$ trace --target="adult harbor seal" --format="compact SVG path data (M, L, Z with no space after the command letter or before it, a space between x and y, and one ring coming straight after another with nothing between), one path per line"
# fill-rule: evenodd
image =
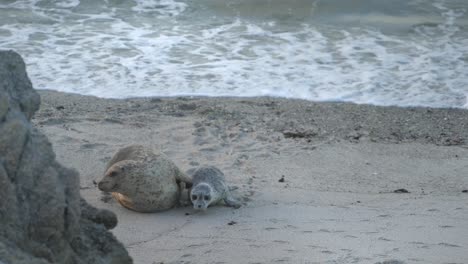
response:
M241 203L232 197L229 188L226 184L224 175L218 168L211 166L203 166L196 169L193 173L192 178L193 186L190 192L190 198L193 204L195 210L206 210L211 204L215 204L220 201L223 200L226 205L230 207L239 208L241 205Z
M190 178L180 171L176 165L161 153L155 153L147 149L140 145L132 145L119 150L108 163L104 177L98 184L98 188L102 191L107 192L111 192L113 197L124 207L138 212L155 212L169 209L178 204L181 192L186 186L190 187L192 182Z

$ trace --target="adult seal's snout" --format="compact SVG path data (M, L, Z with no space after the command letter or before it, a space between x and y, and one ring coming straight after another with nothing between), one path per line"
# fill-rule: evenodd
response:
M110 186L111 184L109 182L105 181L101 181L99 182L98 182L97 186L99 190L106 192L111 191L111 190L114 186L115 185Z
M97 185L99 190L103 191L107 191L102 187L104 187L104 183L105 182L101 181L97 183L99 184Z

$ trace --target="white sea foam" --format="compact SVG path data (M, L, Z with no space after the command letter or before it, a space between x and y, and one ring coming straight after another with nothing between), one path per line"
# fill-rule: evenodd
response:
M171 0L135 0L136 4L132 9L133 11L140 12L152 12L161 13L165 15L169 15L173 16L177 15L185 10L188 4Z
M201 24L191 23L190 16L180 20L169 18L187 12L188 4L169 0L139 0L130 5L130 9L115 7L90 14L81 12L76 14L70 9L81 5L78 0L63 1L60 8L52 11L39 5L39 1L17 1L0 8L31 10L32 14L53 20L47 24L8 23L0 24L0 31L12 33L1 35L0 48L15 49L23 55L28 65L28 73L36 88L78 93L110 98L122 98L140 96L166 96L189 95L224 96L274 96L324 101L344 101L385 105L448 107L468 107L468 38L457 21L466 17L466 10L448 8L440 1L435 5L441 14L436 23L414 25L409 33L404 35L386 34L371 28L340 28L315 26L305 22L282 28L281 20L256 21L238 18L232 20L220 19L210 23Z
M37 4L41 0L20 0L16 1L7 3L0 3L0 8L12 8L25 9L29 9Z
M56 4L56 6L64 8L72 8L77 6L81 3L80 2L79 0L58 0L53 2L57 3Z

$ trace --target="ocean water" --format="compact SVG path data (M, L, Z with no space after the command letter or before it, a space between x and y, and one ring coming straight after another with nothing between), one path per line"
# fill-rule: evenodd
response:
M37 89L50 89L109 98L191 95L216 96L270 96L306 99L316 101L343 101L381 105L420 106L468 108L468 0L182 0L0 0L0 49L14 49L26 59L29 75Z

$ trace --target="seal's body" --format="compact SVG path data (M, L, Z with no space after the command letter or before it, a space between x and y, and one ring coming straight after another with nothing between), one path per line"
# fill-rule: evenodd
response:
M185 184L191 186L191 179L179 170L177 166L164 155L161 153L155 153L147 149L140 145L133 145L119 150L113 157L108 164L104 177L98 184L98 188L102 191L107 192L111 192L113 197L123 206L129 209L139 212L155 212L169 209L177 205L179 201L181 190Z
M192 178L193 186L190 193L190 198L193 204L195 210L206 210L211 204L215 204L220 201L223 200L227 206L238 208L241 206L241 203L232 197L228 187L225 182L225 178L223 173L215 167L209 166L204 166L196 169L193 173Z

